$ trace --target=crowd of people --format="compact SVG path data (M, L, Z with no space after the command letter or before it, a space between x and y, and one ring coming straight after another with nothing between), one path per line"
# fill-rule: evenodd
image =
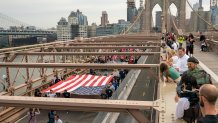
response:
M176 110L175 114L177 119L181 119L189 123L196 123L194 122L203 123L218 123L218 111L216 108L215 104L218 97L218 91L217 87L213 85L210 75L203 70L198 67L199 61L194 56L194 47L195 39L191 32L188 36L179 35L178 37L172 33L167 33L162 35L162 49L166 54L166 60L162 61L160 65L160 70L161 80L164 82L169 82L176 83L177 87L175 89L176 96L175 97L175 102L177 103ZM109 99L117 89L126 76L129 70L121 69L123 70L116 70L112 80L109 84L105 86L100 96L103 99ZM140 56L114 56L105 56L93 57L90 62L97 63L107 63L111 61L120 62L126 62L129 64L136 64ZM62 122L58 114L52 109L48 114L48 123L62 123ZM36 116L40 114L39 109L31 109L28 113L29 117L29 123L36 123ZM104 70L103 71L90 69L89 74L94 75L111 75L110 71ZM45 95L42 95L39 90L35 90L35 96L46 96L52 98L59 97L59 95L50 90L50 92ZM201 51L205 51L205 47L207 49L206 38L201 32L200 41L201 47ZM65 89L61 96L65 98L70 98L71 94ZM55 84L62 80L56 75L52 83ZM127 51L132 52L131 49L123 49L118 52L123 52Z
M173 33L162 34L162 46L163 52L167 54L165 59L160 65L160 70L161 80L165 82L175 82L177 86L175 89L176 91L176 95L175 100L177 104L175 114L177 119L181 119L189 123L218 123L218 111L216 108L215 104L218 97L218 91L217 87L212 84L212 81L210 76L207 72L203 70L198 67L199 61L193 55L195 38L191 33L187 36L183 36L179 35L177 39ZM204 51L206 46L206 38L201 32L200 41L201 47L201 51Z
M186 50L186 54L190 56L193 56L194 52L194 50L195 38L193 34L191 33L187 35L179 35L177 36L173 33L168 33L164 34L163 32L162 36L162 40L164 40L166 45L170 48L175 50L176 51L177 51L179 47L180 48L184 46L185 44L185 47L184 47ZM208 44L206 40L206 36L201 32L200 33L199 41L201 51L208 51Z
M38 108L30 108L28 113L27 113L29 117L28 123L38 123L37 120L37 118L36 118L38 114L39 116L40 112ZM46 123L63 123L62 120L61 120L59 115L57 114L56 113L54 110L52 110L48 112L48 122Z
M112 81L104 87L101 94L99 95L101 99L109 99L112 95L117 89L128 73L128 70L124 69L120 69L108 70L107 69L103 70L94 69L90 69L88 73L89 74L99 76L105 75L104 76L112 75L113 77ZM72 94L66 90L65 89L63 93L56 93L52 90L49 91L51 92L45 93L40 93L42 92L38 89L36 89L34 95L36 97L44 97L55 98L59 97L70 98ZM48 114L48 123L62 123L62 120L61 120L59 115L54 110L50 110ZM31 108L29 112L28 111L29 119L29 123L36 123L36 118L40 113L39 109ZM65 79L56 75L55 75L51 82L50 86L52 86ZM127 59L122 59L122 57L117 61L115 62L127 62L131 56L129 57L124 57ZM104 59L101 58L103 57L98 57L96 62L101 63L105 63ZM106 57L107 62L112 60L110 58L110 57ZM137 58L136 60L134 56L134 62L137 62L138 59Z

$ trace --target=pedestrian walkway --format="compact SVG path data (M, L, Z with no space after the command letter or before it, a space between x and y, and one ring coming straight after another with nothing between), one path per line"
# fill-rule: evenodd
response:
M194 57L196 57L200 62L200 64L199 64L201 68L207 71L212 77L214 84L218 85L218 54L217 54L213 52L204 52L200 51L200 46L196 45L194 48Z
M162 94L161 100L163 97L164 103L166 103L164 108L162 108L166 111L160 116L164 117L160 120L162 120L162 122L173 123L184 123L186 122L180 119L176 119L175 114L175 110L176 104L174 100L174 98L176 94L176 92L174 91L176 87L176 84L174 83L168 83L164 84L162 82L160 86L161 92L161 96ZM212 77L214 85L216 85L218 88L218 76L217 78L218 72L218 62L217 64L218 59L218 55L212 52L204 52L200 51L200 47L197 45L195 45L194 52L194 57L196 57L199 61L200 62L199 67L200 67L209 73ZM217 102L217 108L218 106L218 100ZM173 107L175 108L172 108Z
M213 52L204 52L200 51L200 46L196 45L194 49L194 57L196 57L200 62L200 64L199 65L211 75L213 83L218 89L218 54L217 54ZM216 105L218 108L218 102L217 100Z

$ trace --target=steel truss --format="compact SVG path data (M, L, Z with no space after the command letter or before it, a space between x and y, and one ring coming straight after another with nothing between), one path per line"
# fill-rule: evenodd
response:
M5 106L17 107L34 108L46 109L57 110L64 110L81 111L102 112L127 112L133 116L139 123L150 123L150 122L144 115L140 110L144 110L152 108L154 108L159 111L161 111L159 107L160 107L159 101L138 101L118 100L112 100L92 99L79 99L73 98L69 99L63 98L57 98L37 97L28 97L12 96L14 97L8 96L0 96L0 105Z

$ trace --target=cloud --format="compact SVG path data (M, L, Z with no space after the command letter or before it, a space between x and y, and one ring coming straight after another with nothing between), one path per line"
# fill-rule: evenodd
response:
M75 11L78 9L84 13L88 18L89 24L93 22L97 22L97 24L100 24L100 19L102 10L103 11L107 11L110 23L115 23L119 19L125 19L126 21L127 7L126 0L1 0L0 8L0 12L4 14L30 24L40 27L56 27L57 23L60 19L62 17L63 17L67 18L69 15L71 11ZM209 0L203 0L204 9L205 8L209 9ZM189 0L192 4L198 1L199 0ZM139 7L139 0L135 0L136 2L136 6Z
M0 7L0 11L4 14L33 25L40 27L55 27L60 18L63 17L67 18L71 11L75 11L78 9L84 13L88 18L89 23L95 22L100 23L101 12L105 9L108 13L110 22L116 22L119 18L125 19L126 17L126 0L90 0L38 0L7 0L5 1L1 1Z

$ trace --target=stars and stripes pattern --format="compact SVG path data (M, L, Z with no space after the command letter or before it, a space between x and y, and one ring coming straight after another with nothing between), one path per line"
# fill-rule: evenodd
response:
M102 76L86 75L74 75L70 77L67 80L61 81L52 86L47 88L48 89L46 89L41 92L50 92L48 91L52 90L56 93L60 93L64 91L64 90L68 90L66 91L71 92L82 86L87 86L91 87L96 86L101 86L106 85L112 80L113 76Z

